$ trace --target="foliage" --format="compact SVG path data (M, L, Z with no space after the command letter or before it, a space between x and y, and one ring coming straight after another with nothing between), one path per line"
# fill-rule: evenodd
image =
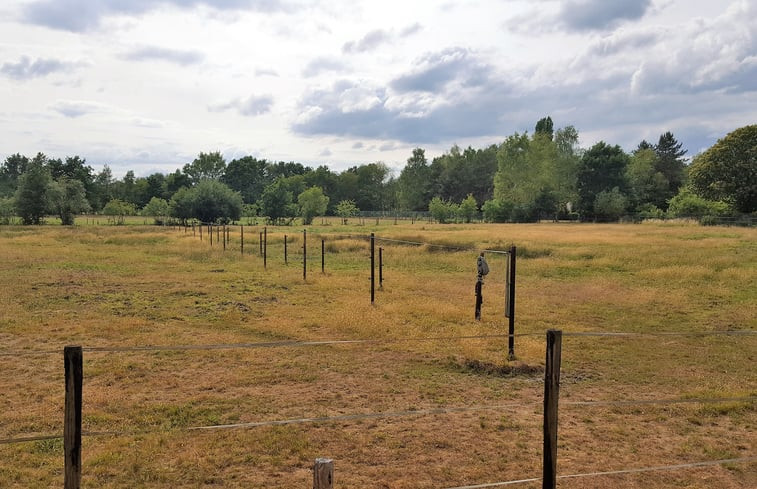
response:
M540 119L537 123L535 127L535 133L542 134L546 136L552 141L553 135L553 122L550 116Z
M198 156L194 159L192 163L184 165L183 169L183 173L187 175L194 186L205 179L217 180L222 176L226 167L226 162L219 151L207 153L200 152Z
M293 194L283 185L281 178L265 188L259 202L260 207L262 214L268 217L269 222L276 224L287 218L294 218L297 214L298 210L293 202Z
M667 212L670 217L693 217L700 218L704 216L715 216L728 214L729 208L727 203L708 200L695 194L690 188L683 187L676 196L672 198Z
M19 216L24 224L32 224L36 225L41 224L45 215L47 208L47 199L46 194L48 187L52 180L50 173L45 165L46 157L40 152L28 165L26 171L18 178L18 187L15 193L15 200L16 212Z
M585 152L581 160L577 176L577 187L579 199L578 204L578 209L583 218L595 219L598 215L594 207L597 197L602 192L611 191L616 187L620 193L625 193L627 186L626 174L629 158L618 145L611 146L601 141Z
M439 197L435 197L429 202L428 209L434 219L442 224L449 222L450 219L454 218L457 213L458 205L452 202L443 200Z
M240 194L219 181L213 180L203 180L189 190L190 197L190 201L192 205L192 216L204 223L219 223L224 224L234 220L238 220L241 216L243 200Z
M359 209L352 200L341 200L337 205L335 209L335 214L342 219L342 224L346 225L348 221L348 218L355 216L359 213Z
M629 187L629 199L631 207L638 208L646 204L652 205L659 208L667 208L669 183L666 177L656 168L657 156L652 148L637 149L630 157L626 171L626 176Z
M426 159L425 152L422 148L415 148L405 167L403 169L398 179L398 194L400 208L413 211L425 210L428 205L430 193L431 172Z
M9 197L0 197L0 225L7 225L11 223L12 219L15 214L15 207L14 200Z
M14 194L18 184L18 179L26 170L30 160L25 156L17 153L7 157L6 159L0 167L0 197L9 197Z
M325 196L322 189L318 187L311 187L298 195L298 202L300 209L300 214L303 219L303 224L308 225L312 223L314 217L325 214L328 205L329 197Z
M512 212L513 206L511 202L506 201L499 199L486 200L482 206L483 217L486 222L507 222Z
M165 219L170 215L170 207L167 200L156 197L152 197L146 206L142 209L141 214L147 217L153 217L155 225L162 225L165 223Z
M85 185L80 181L65 176L56 181L51 182L47 187L46 198L49 212L58 216L61 220L62 225L73 225L75 220L75 215L92 209L86 197Z
M468 196L464 200L460 202L457 211L458 216L466 223L470 223L478 214L478 205L475 199L472 194L468 194Z
M615 187L609 191L602 191L597 194L593 206L595 217L602 220L609 220L613 221L618 219L626 213L628 202L627 197L620 191L618 187Z
M662 202L656 202L661 208L665 208L667 200L676 195L680 187L684 184L685 176L685 162L683 158L687 151L682 149L682 143L678 142L671 132L668 131L660 135L658 142L654 149L657 158L655 162L655 171L663 176L666 184L662 198Z
M189 220L194 218L195 200L195 194L186 187L182 187L174 194L169 202L169 214L185 223Z
M706 199L724 201L732 205L735 210L745 213L757 211L757 125L749 125L732 131L703 153L695 158L690 167L689 175L692 189L699 195Z
M245 203L250 204L256 202L261 196L266 186L270 183L270 179L267 168L268 164L265 159L259 160L251 156L246 156L241 158L232 160L226 168L220 180L232 189L239 192L242 196Z
M132 203L123 201L119 199L111 199L104 207L102 211L104 215L108 216L110 222L119 225L123 225L125 221L125 217L135 215L137 214L136 207Z

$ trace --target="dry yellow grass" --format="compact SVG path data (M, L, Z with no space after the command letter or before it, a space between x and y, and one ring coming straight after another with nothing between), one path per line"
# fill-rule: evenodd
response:
M0 438L62 432L62 346L72 343L88 347L231 344L281 340L370 339L374 343L201 351L85 352L84 431L121 434L84 436L83 487L305 487L311 484L309 467L319 455L336 459L336 487L416 488L449 487L540 476L542 373L545 330L612 332L704 332L757 329L757 230L679 225L440 225L418 222L344 227L333 223L310 228L308 282L302 281L300 228L269 228L268 269L257 254L258 228L247 228L246 256L240 256L237 230L227 251L182 231L150 227L0 228L0 337L2 341ZM565 336L558 473L568 474L755 456L757 452L755 401L708 404L581 406L572 401L740 397L757 396L757 336L679 336L615 338ZM519 248L516 332L534 334L516 338L516 362L506 361L506 338L424 340L507 332L503 315L504 257L490 254L482 322L473 321L475 252L456 252L384 242L385 282L370 305L367 234L373 230L380 237L483 249ZM560 480L560 487L757 487L757 463L742 463L704 468ZM0 487L58 487L62 480L62 448L59 440L0 445ZM493 409L210 431L188 431L190 427L288 419L478 406ZM320 272L320 238L327 241L326 274ZM283 234L288 234L289 266L283 263Z

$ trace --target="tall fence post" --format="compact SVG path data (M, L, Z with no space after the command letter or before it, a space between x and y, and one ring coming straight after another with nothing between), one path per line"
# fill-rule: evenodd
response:
M379 246L379 289L383 288L383 248Z
M325 241L323 238L321 241L321 263L322 273L325 273Z
M306 230L303 230L303 280L306 280L307 274L307 247L306 243L307 243L306 239L307 233L306 235Z
M284 238L284 262L286 266L288 264L287 247L287 236L285 233Z
M263 254L264 268L267 268L267 227L264 227L263 236Z
M241 254L244 255L244 224L240 225L240 244Z
M511 361L515 358L514 344L515 326L516 271L516 248L514 245L510 247L508 258L507 276L506 280L507 284L506 291L506 315L509 319L508 328L508 356Z
M83 362L82 350L81 346L65 346L64 352L65 394L64 419L64 489L79 489L81 484L81 445Z
M547 330L544 407L543 439L543 489L556 489L556 484L557 446L558 410L561 358L561 345L562 331L556 330Z
M333 477L334 467L333 460L324 458L316 458L313 470L313 489L333 489Z
M212 248L213 244L213 228L212 224L209 224L209 228L208 232L210 239L210 245Z
M227 239L227 228L225 224L223 226L223 250L226 251ZM220 230L220 225L219 228Z
M370 254L371 268L370 279L371 283L370 287L371 299L371 304L373 304L375 300L375 238L374 233L371 233L370 238Z
M198 225L199 230L199 234L200 240L201 242L203 239L203 225L201 224Z

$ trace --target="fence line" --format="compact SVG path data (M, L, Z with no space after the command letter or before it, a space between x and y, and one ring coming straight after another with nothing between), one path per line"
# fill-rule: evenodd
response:
M574 474L558 475L556 479L564 479L629 474L668 470L668 471L712 466L736 463L746 463L757 462L757 457L744 457L742 458L736 458L697 462L681 464L662 466L622 469L610 471L582 473ZM455 487L445 489L481 489L486 488L542 481L542 477L533 478L481 484Z
M129 352L152 351L191 351L270 348L287 347L306 347L336 345L401 343L487 339L504 339L512 337L542 337L544 332L532 333L469 335L429 337L411 338L413 337L376 339L297 340L286 340L269 342L191 345L154 345L117 347L113 346L91 347L83 347L84 352ZM751 330L735 330L733 331L712 331L654 332L563 332L563 337L585 337L636 338L665 336L674 337L727 336L757 336L757 331ZM60 350L6 350L0 352L0 357L7 356L29 356L59 354Z
M376 419L426 416L433 415L465 413L487 411L498 411L515 408L529 408L541 403L540 399L531 402L511 403L488 405L440 407L424 409L336 415L332 416L297 418L217 425L213 425L186 427L180 428L119 431L83 431L82 436L90 437L99 436L132 436L156 433L166 433L188 431L210 431L236 429L242 429L299 424L320 424L324 423ZM684 404L710 404L740 402L757 402L757 396L747 396L745 397L713 398L657 399L603 401L561 401L560 406L580 406L584 407L599 406L667 405ZM63 435L40 435L0 439L0 445L57 439L62 439Z

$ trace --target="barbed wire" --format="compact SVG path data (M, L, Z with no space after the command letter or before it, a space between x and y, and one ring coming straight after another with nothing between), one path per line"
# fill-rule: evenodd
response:
M556 479L562 479L618 475L650 472L657 471L669 471L712 466L736 463L746 463L757 462L757 457L744 457L740 458L735 458L707 461L661 466L621 469L609 471L591 472L574 474L556 475ZM454 487L445 489L480 489L496 487L542 481L541 477L532 478L499 482Z
M90 346L81 348L87 352L129 352L152 351L191 351L270 348L295 347L307 347L337 345L379 344L487 339L503 339L529 337L543 337L546 332L528 332L530 333L469 335L446 336L362 339L302 340L289 340L262 342L217 344L179 345L110 346ZM563 332L562 337L605 337L610 338L657 337L666 336L670 337L733 336L757 336L757 330L734 330L732 331L693 331L671 332ZM0 352L0 357L7 356L26 356L60 354L62 350L5 350Z
M161 433L188 431L211 431L237 429L245 429L300 424L317 424L375 419L394 418L491 411L499 411L515 408L529 408L542 404L542 399L528 402L508 403L489 405L467 406L456 406L369 413L346 414L331 416L294 418L275 420L259 421L219 425L212 425L185 427L177 427L166 429L135 430L123 431L83 431L81 436L134 436ZM746 403L757 402L757 396L747 396L743 397L715 398L655 399L595 401L562 401L560 406L599 406L603 407L612 406L691 404ZM63 435L39 435L0 439L0 445L57 439L61 439Z

